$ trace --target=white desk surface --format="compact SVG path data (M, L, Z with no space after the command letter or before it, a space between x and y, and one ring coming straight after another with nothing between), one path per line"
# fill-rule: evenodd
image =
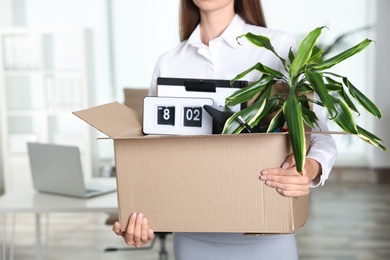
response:
M7 192L2 196L0 196L0 213L45 213L64 212L68 213L73 212L110 212L114 213L117 212L117 193L113 192L86 199L82 198L77 198L51 194L36 192L31 185L26 187L19 187ZM104 182L115 182L115 178L104 178Z

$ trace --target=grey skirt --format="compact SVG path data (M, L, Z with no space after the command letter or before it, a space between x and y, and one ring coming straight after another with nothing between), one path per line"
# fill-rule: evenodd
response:
M261 260L298 260L298 253L295 236L294 234L282 235L247 236L241 234L231 233L174 233L173 237L175 260Z

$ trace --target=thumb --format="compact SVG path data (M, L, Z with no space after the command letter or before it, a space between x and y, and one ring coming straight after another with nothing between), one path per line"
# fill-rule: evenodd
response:
M287 168L295 166L295 159L293 154L290 154L283 163L282 165L282 169L287 169Z

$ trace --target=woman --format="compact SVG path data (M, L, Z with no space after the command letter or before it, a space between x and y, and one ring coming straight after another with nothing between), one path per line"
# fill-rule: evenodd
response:
M280 56L287 57L290 47L295 47L295 42L292 36L283 32L267 29L260 1L256 0L181 0L181 21L180 34L182 42L175 48L161 56L156 65L149 94L156 95L156 81L157 77L225 79L230 80L243 71L260 61L269 67L280 70L282 65L279 60L270 52L257 47L243 40L239 45L236 40L237 36L250 32L268 36ZM175 258L180 260L193 259L298 259L298 254L294 234L261 236L245 236L241 234L221 233L174 233L174 244ZM333 139L326 135L312 135L311 147L308 153L302 177L296 170L293 155L289 156L280 168L266 169L261 170L260 178L267 185L274 188L282 195L295 197L305 195L309 193L310 188L324 183L328 176L335 159L336 151ZM142 214L132 213L125 234L120 233L120 223L114 223L113 231L118 235L123 235L127 244L139 247L153 239L155 234L148 227L147 220ZM252 72L244 79L252 81L259 78L258 72ZM321 130L327 130L324 121L320 119Z

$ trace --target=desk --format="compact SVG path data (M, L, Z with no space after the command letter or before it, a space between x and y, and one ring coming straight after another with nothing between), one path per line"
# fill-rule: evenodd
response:
M117 193L114 192L86 199L75 198L63 196L40 193L35 191L32 187L28 186L29 187L18 187L0 197L0 213L3 219L2 236L2 249L1 260L5 260L6 256L6 244L7 240L6 231L6 215L9 214L26 213L35 213L35 230L36 240L35 244L36 248L36 259L42 259L41 250L41 228L40 217L42 213L65 213L100 212L117 213ZM13 252L14 242L13 240L15 224L15 217L12 224L12 234L10 252L10 259L13 259ZM114 184L115 180L114 178L101 178L102 183L107 183Z

